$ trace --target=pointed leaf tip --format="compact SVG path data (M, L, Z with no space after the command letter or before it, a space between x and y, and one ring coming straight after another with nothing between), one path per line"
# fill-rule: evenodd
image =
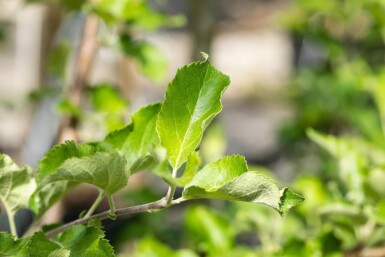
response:
M199 53L203 56L203 57L205 60L206 62L208 60L209 56L208 54L202 51L202 52Z
M292 208L302 203L305 199L305 198L298 194L294 192L290 189L289 188L285 188L281 190L281 194L279 207L279 211L283 217L284 216L285 216L291 208Z

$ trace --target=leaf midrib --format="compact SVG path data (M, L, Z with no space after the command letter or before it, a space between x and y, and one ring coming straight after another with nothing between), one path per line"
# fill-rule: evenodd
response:
M185 143L188 132L190 130L191 126L192 117L194 116L196 109L197 104L199 101L201 95L202 89L203 88L200 88L198 97L194 105L193 111L193 115L190 115L189 119L189 123L187 128L184 134L183 140L180 146L179 153L177 159L176 158L175 168L178 168L181 155L183 151L184 150L182 150ZM206 66L206 69L203 81L203 84L205 84L209 66ZM174 110L173 108L174 123L176 122ZM189 108L188 109L189 111Z

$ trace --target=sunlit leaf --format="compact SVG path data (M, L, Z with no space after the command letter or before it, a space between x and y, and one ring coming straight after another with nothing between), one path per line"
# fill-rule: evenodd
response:
M183 198L187 199L202 198L212 198L250 202L267 205L284 214L291 208L303 201L303 198L287 189L280 192L274 180L265 176L252 171L248 171L247 165L245 159L241 156L236 155L229 156L207 165L200 170L189 184L187 184L183 192Z
M222 107L220 99L224 91L230 83L229 78L217 70L207 61L193 63L178 70L177 74L167 89L165 99L157 121L157 129L162 146L167 150L167 157L171 165L176 169L180 167L187 159L188 155L193 152L200 142L204 131L213 118L221 111Z

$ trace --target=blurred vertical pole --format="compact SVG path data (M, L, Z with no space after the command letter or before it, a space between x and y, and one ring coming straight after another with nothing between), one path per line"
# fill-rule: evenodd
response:
M41 48L40 46L41 51L40 66L42 67L40 76L41 84L45 83L48 75L47 70L47 63L49 56L51 50L52 50L56 35L63 20L64 12L63 8L58 4L46 4L45 11L43 19L43 30L41 42Z
M189 0L190 8L190 32L193 43L193 47L191 55L191 59L194 61L203 59L200 52L204 52L210 55L212 41L215 33L216 14L217 6L218 1L214 0Z
M86 85L88 77L94 58L97 48L97 37L99 25L98 17L90 15L92 16L87 16L84 25L79 48L76 60L74 67L74 79L73 84L70 90L69 96L71 103L76 106L80 106L82 102L83 95ZM61 121L60 125L60 129L58 134L57 141L59 143L63 142L68 139L72 139L77 141L77 135L75 130L77 125L77 119L74 117L65 116Z

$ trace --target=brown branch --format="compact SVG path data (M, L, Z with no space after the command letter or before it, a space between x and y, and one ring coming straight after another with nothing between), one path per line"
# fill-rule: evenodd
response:
M81 106L83 95L84 89L86 86L89 73L93 62L97 47L97 35L99 26L99 22L97 16L88 16L85 21L80 44L78 52L77 59L75 66L75 72L73 85L69 96L71 103L77 106ZM67 138L66 134L69 129L75 129L77 121L75 117L70 117L66 116L61 120L60 129L58 136L58 142L62 142ZM73 136L77 135L73 132Z
M141 205L122 208L116 210L115 214L118 216L128 215L130 214L146 212L151 212L161 210L176 203L167 204L167 200L164 198L160 199L160 200L153 202ZM48 237L52 237L76 225L84 224L93 219L103 220L109 217L109 210L101 213L93 215L88 218L78 219L47 232L45 235Z

